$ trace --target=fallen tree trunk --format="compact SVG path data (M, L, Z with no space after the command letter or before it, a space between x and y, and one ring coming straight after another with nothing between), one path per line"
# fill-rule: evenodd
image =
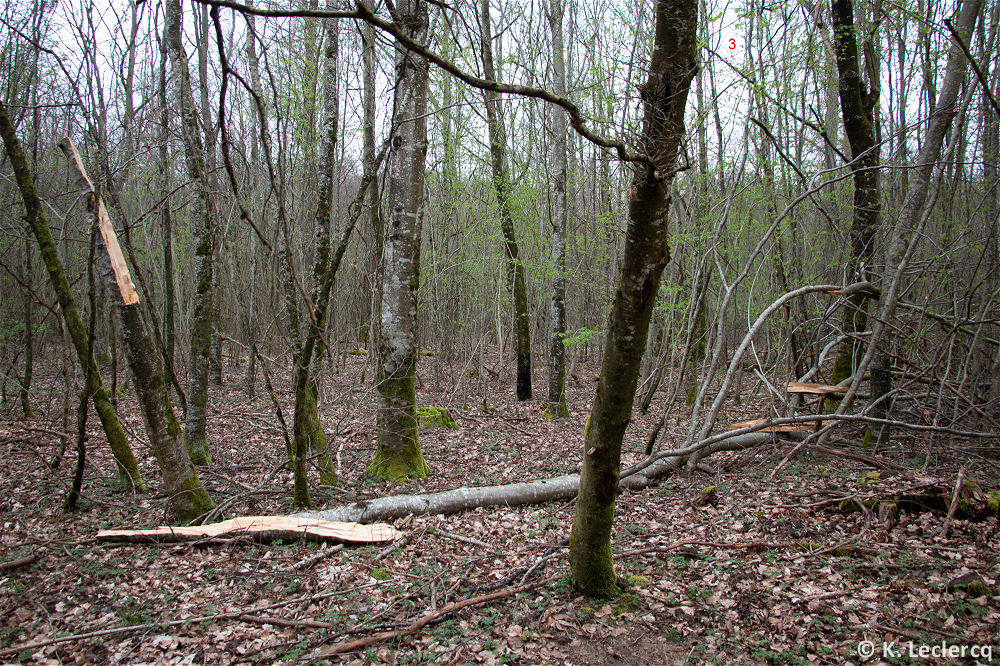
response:
M453 490L420 495L390 496L361 501L344 507L316 512L293 514L297 517L305 517L338 522L355 522L364 524L412 515L453 513L483 506L537 504L576 497L580 475L574 474L547 479L505 485L470 488L464 487Z
M576 498L579 486L579 474L571 474L547 479L504 485L457 489L430 494L380 497L325 511L298 513L293 516L340 522L355 522L364 524L412 515L442 514L453 513L485 506L513 506L542 503ZM655 480L677 471L696 446L678 450L661 452L622 472L619 489L639 490L646 487ZM773 433L752 432L740 434L703 446L703 458L716 452L742 450L773 441ZM783 436L796 435L806 436L811 433L782 433Z

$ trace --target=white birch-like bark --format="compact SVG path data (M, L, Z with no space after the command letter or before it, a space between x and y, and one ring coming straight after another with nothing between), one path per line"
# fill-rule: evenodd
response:
M427 60L397 44L396 53L397 81L394 103L394 127L398 128L392 140L392 152L389 169L389 221L383 256L381 323L376 378L378 394L377 430L377 452L368 472L372 476L398 479L413 474L424 479L429 471L421 452L415 415L415 392L417 313L417 296L420 274L420 241L424 203L425 156L427 151L426 120L429 68ZM395 15L398 24L405 27L412 39L424 44L428 33L428 9L425 0L407 0L397 5Z

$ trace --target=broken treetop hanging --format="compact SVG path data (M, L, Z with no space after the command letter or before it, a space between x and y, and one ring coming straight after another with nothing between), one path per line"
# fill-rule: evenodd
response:
M106 248L118 287L125 305L133 305L138 303L139 299L132 283L128 267L120 247L113 227L103 201L97 196L97 206L98 226ZM67 154L71 167L76 171L77 181L81 188L96 196L93 185L88 176L78 152L71 138L65 137L57 144Z

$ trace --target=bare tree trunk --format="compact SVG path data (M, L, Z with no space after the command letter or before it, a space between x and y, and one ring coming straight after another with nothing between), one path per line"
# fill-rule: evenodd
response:
M381 327L380 319L381 303L381 295L380 291L384 232L381 214L379 188L374 184L369 191L367 207L368 231L372 240L366 263L366 284L368 288L366 303L369 309L367 318L368 326L364 335L366 349L377 351L378 345L374 341L379 340ZM366 22L362 28L363 54L363 103L364 125L363 131L364 151L364 177L372 179L376 178L374 125L375 121L375 74L376 58L374 28Z
M836 56L840 80L839 89L845 131L851 146L854 189L854 201L851 231L851 252L844 284L872 279L870 263L874 253L875 235L879 224L881 207L878 175L879 145L876 140L874 111L879 95L878 78L880 74L871 42L866 39L864 46L870 89L866 90L858 50L852 0L836 0L832 6ZM849 337L840 344L832 374L832 383L836 384L853 374L862 345L858 343L857 334L864 331L867 319L866 312L868 298L861 292L849 298L843 311L842 332Z
M519 401L532 399L530 324L530 315L528 311L524 264L519 259L519 253L509 201L509 183L507 175L505 127L499 113L497 95L494 91L484 90L490 145L493 182L496 193L508 266L508 287L512 292L514 303L515 346L517 362L516 396ZM482 56L485 80L496 81L493 57L489 0L482 0L481 6L482 40Z
M325 39L323 65L323 131L320 148L318 176L318 198L314 224L317 242L311 310L314 318L308 322L306 334L295 361L295 407L293 424L294 472L294 504L298 507L310 507L306 465L310 450L318 452L321 483L331 485L337 482L334 463L329 454L329 445L317 409L317 374L320 364L323 332L332 283L330 233L334 169L336 155L339 105L337 67L339 45L336 19L325 19L323 25Z
M194 102L186 56L181 35L181 9L179 0L167 0L165 12L165 40L172 63L176 94L181 107L181 122L188 176L198 190L191 207L195 238L195 290L189 361L189 399L185 437L192 462L196 464L210 464L206 430L208 369L212 330L213 302L213 227L210 194L211 187L205 164L205 153L199 125L198 114Z
M181 389L175 373L175 294L173 248L173 224L169 200L163 202L160 213L163 266L164 297L163 344L164 371L169 381L175 388L182 410L186 415L187 407L186 393ZM167 145L170 133L166 78L167 48L164 40L161 48L159 82L160 122L159 151L160 189L162 197L167 197L170 190L170 165Z
M378 391L377 448L375 459L368 469L369 476L402 479L410 475L425 478L430 470L424 461L419 441L415 409L415 394L417 314L417 294L420 276L420 243L424 201L424 176L427 145L425 119L429 76L427 59L408 51L397 42L396 52L397 82L395 91L393 153L391 158L389 198L390 216L383 260L382 311L376 379ZM428 9L425 0L406 0L398 3L395 19L414 40L422 43L427 40L429 28Z
M606 596L618 591L610 543L621 458L621 444L630 420L640 363L662 273L669 256L667 220L670 186L684 128L683 121L687 95L696 67L698 0L658 0L656 4L656 24L647 83L640 89L645 111L641 146L657 167L635 174L629 206L629 221L620 281L608 322L604 359L585 433L583 465L570 545L570 562L573 581L580 590L589 595Z
M94 375L92 399L118 466L123 489L139 491L146 490L138 471L137 462L100 378L96 361L89 349L86 332L59 257L57 249L41 207L22 147L17 138L5 106L0 102L0 133L13 169L24 202L27 222L39 244L40 251L62 311L66 327L77 353L80 364L88 376Z
M24 340L25 350L25 364L21 383L20 400L24 419L34 419L34 413L30 403L30 391L33 367L34 335L34 324L33 320L34 302L27 288L24 292L23 309ZM24 243L25 258L23 279L25 284L31 286L33 278L33 267L31 246L29 239L25 236Z
M565 346L564 341L566 330L565 298L566 286L567 205L567 182L568 178L566 124L565 112L560 108L551 108L554 142L553 148L552 199L551 211L553 275L549 321L550 343L548 389L548 405L544 413L553 418L569 416L565 394ZM565 61L563 43L563 0L550 0L548 17L552 43L553 91L556 95L565 96L566 90Z
M1000 171L1000 118L984 94L981 110L983 121L982 135L983 175L985 182L986 193L984 205L984 215L986 227L986 239L984 269L986 277L984 288L984 298L991 299L995 308L1000 299L1000 243L998 243L1000 205L998 204L998 178ZM991 376L991 385L986 395L993 400L1000 399L1000 350L998 350L992 366L988 370ZM994 4L992 17L990 23L990 46L996 44L1000 20L1000 4ZM1000 90L1000 62L995 62L992 72L989 76L990 90ZM992 328L995 334L1000 331L1000 326L994 324ZM994 312L992 319L997 320L999 316ZM981 359L984 365L988 363L985 357Z

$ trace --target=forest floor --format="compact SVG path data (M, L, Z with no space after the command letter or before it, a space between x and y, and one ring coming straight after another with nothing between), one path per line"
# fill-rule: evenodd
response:
M141 495L117 493L109 450L92 414L82 510L68 515L61 508L75 462L70 452L57 471L49 468L58 446L61 423L61 379L43 374L35 377L37 420L24 421L14 400L2 405L0 443L6 472L0 475L0 664L367 664L906 664L1000 663L1000 527L996 518L953 521L945 536L946 511L918 505L934 491L950 498L961 465L974 495L1000 488L998 460L971 453L966 442L910 435L875 455L905 471L864 479L874 468L855 461L801 453L771 476L790 448L780 442L707 459L713 474L675 475L648 489L619 496L613 540L616 568L626 592L614 600L592 600L573 593L565 553L575 502L479 509L460 514L412 517L396 521L407 542L343 548L304 542L259 544L239 539L221 543L144 546L97 543L96 531L163 525L166 505L135 401L123 396L118 405L151 491ZM544 478L577 471L592 384L569 382L570 419L555 421L542 417L543 399L515 405L509 386L470 380L460 367L442 372L449 389L436 389L430 360L423 358L419 403L451 407L460 429L421 431L422 450L434 474L423 483L375 483L364 476L373 455L374 401L369 383L360 377L367 358L347 355L345 369L325 376L324 422L338 457L340 485L311 489L316 508L340 506L359 499ZM284 441L267 393L247 399L239 369L227 368L226 385L209 390L214 465L198 472L216 501L243 494L228 515L283 515L291 512L291 477L284 471L250 495L283 461ZM624 464L638 461L659 407L637 415L626 436ZM880 522L876 501L902 495L918 498L891 528ZM756 397L728 404L725 422L764 416L768 406ZM345 654L318 658L322 650L384 632L402 634ZM675 408L663 447L682 441L686 416ZM287 421L293 410L288 375L274 377ZM409 631L414 622L464 599L469 605ZM965 574L978 575L989 588L957 589L948 583ZM704 487L717 486L714 504L695 506ZM590 380L595 368L578 368L577 376ZM458 389L445 378L464 377Z

